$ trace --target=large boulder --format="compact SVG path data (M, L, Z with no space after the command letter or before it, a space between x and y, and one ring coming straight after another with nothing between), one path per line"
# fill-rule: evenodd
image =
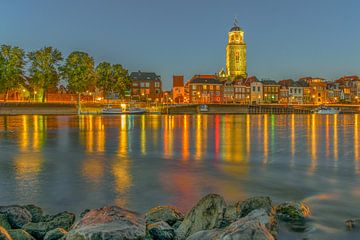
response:
M301 202L287 202L278 205L275 210L276 212L276 216L281 220L287 222L295 222L304 221L306 217L310 216L310 209L308 206Z
M159 221L161 222L158 222L150 224L147 225L147 230L146 239L159 240L171 240L175 239L175 230L167 223L163 221Z
M31 222L38 223L36 222L41 222L43 219L43 212L42 208L39 207L35 205L31 204L27 205L22 206L29 211L32 217L31 220Z
M265 209L270 215L270 213L272 209L272 203L270 197L258 196L259 197L254 197L247 199L244 201L238 203L237 206L237 214L239 218L245 217L248 214L254 210L259 209Z
M184 215L177 209L175 207L169 206L159 206L149 210L145 215L146 224L157 223L155 222L163 221L167 223L171 226L172 226L178 222L180 222L184 219Z
M4 214L0 214L0 226L6 229L7 230L11 229L11 226L9 222L8 223L8 219L6 215Z
M69 232L66 237L67 240L94 240L92 239L101 240L109 239L118 240L136 240L145 238L145 222L139 215L135 213L119 207L114 206L110 207L106 207L98 209L94 209L89 211L85 213L81 220L75 224Z
M263 224L256 220L244 222L240 220L238 220L226 228L225 228L223 232L218 239L221 240L274 240L274 238L268 230Z
M187 238L185 239L188 240L218 240L220 235L221 235L222 231L221 229L214 229L210 230L204 230L197 232L193 234Z
M75 220L75 214L68 212L63 212L47 218L45 222L32 223L32 222L27 224L23 226L23 229L29 233L37 239L43 239L47 232L57 228L62 228L68 231L73 224Z
M52 230L48 232L47 232L44 238L44 240L58 240L65 236L68 232L65 229L61 228L57 228Z
M20 228L24 225L30 222L32 218L31 213L26 209L20 206L15 205L13 206L6 206L0 207L0 213L4 214L7 218L12 228Z
M9 234L6 229L0 226L0 240L13 240L11 236Z
M223 224L224 219L224 215L226 207L226 204L224 200L220 195L214 194L209 194L200 200L195 207L193 207L191 211L186 215L183 221L177 229L176 234L178 239L185 239L189 236L199 231L204 230L210 230L219 227Z
M30 234L25 231L21 229L16 229L12 230L8 230L9 235L15 240L35 240L35 238L30 235Z

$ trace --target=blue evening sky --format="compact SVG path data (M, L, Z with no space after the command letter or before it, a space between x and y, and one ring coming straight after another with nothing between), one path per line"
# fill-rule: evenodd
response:
M301 76L319 76L333 79L346 74L360 74L360 1L353 0L180 0L16 0L1 0L0 9L0 43L20 46L27 51L37 49L47 45L57 47L66 56L73 50L87 51L98 63L105 60L114 63L120 63L131 71L153 71L161 75L166 89L170 88L173 74L182 74L188 79L195 74L215 73L225 66L225 49L228 31L232 26L234 17L237 17L241 26L245 31L245 38L248 45L248 73L263 78L281 79L290 78L296 79Z

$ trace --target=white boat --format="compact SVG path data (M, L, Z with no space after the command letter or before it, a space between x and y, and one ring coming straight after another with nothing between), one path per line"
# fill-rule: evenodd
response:
M204 104L199 106L199 111L202 112L208 112L208 106Z
M314 113L319 114L339 114L340 112L340 110L336 108L329 107L323 106L320 107L314 110Z
M106 115L123 114L142 114L146 113L146 110L142 108L131 108L128 110L121 108L115 108L111 106L106 106L108 107L103 108L101 112L102 114Z

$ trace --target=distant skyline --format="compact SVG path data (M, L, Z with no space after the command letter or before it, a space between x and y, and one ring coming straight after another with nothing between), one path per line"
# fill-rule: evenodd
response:
M300 1L278 0L269 1L265 0L198 0L194 1L186 0L179 1L165 0L64 0L60 1L38 0L34 1L24 0L3 0L1 5L0 24L0 44L9 44L18 46L28 51L48 46L57 47L65 56L75 50L88 52L99 64L102 60L121 64L130 71L153 71L160 75L165 89L170 89L173 75L184 75L187 81L193 74L212 74L225 67L225 50L228 32L232 26L234 18L238 19L240 25L245 31L245 40L247 44L248 74L277 80L290 78L297 79L302 76L322 77L332 80L344 75L360 74L360 31L358 31L360 20L360 2L355 0L306 0Z

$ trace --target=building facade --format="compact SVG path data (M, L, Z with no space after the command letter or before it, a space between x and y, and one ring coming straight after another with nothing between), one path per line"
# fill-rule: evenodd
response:
M241 77L245 78L247 77L246 54L246 44L244 38L244 31L238 26L236 21L231 29L228 34L228 43L226 49L226 72L227 76L233 79L237 77Z
M252 82L250 85L250 89L251 93L250 94L251 104L259 104L263 103L263 84L260 82Z
M173 79L173 83L172 94L174 103L183 103L184 101L185 96L184 81L184 76L175 76L174 74Z
M133 100L144 101L152 101L159 102L161 98L162 94L162 84L160 76L152 72L143 72L139 71L137 72L133 72L130 74L130 78L132 82L131 85L131 96Z
M223 96L224 86L217 76L213 75L195 75L186 83L188 90L189 98L189 102L194 103L219 103L223 102Z

